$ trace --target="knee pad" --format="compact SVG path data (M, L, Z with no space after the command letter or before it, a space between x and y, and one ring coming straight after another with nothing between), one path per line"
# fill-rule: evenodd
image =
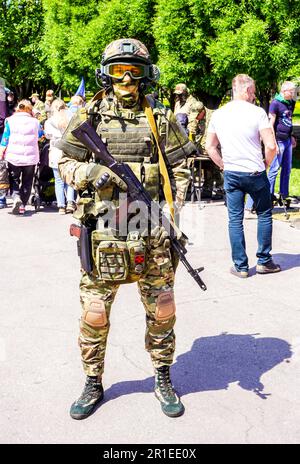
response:
M163 321L172 318L175 314L176 309L173 290L169 290L171 291L164 292L160 294L159 295L157 299L156 304L155 319L159 321Z
M104 301L99 298L94 297L86 300L84 304L84 308L83 321L89 325L94 328L99 328L103 327L107 325L107 318Z

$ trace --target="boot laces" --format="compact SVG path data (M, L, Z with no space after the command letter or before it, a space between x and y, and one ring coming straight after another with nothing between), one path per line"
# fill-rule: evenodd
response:
M174 397L175 395L174 389L170 379L170 374L169 369L164 369L166 370L158 370L158 375L157 379L158 383L158 386L163 396L168 397Z
M88 400L88 401L93 399L96 397L94 396L99 396L99 392L101 388L101 383L96 381L87 380L85 386L84 390L81 396L81 399Z

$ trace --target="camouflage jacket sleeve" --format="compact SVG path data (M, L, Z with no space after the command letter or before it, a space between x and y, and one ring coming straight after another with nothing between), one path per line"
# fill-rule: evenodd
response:
M72 135L71 131L80 125L83 121L87 119L87 112L85 109L81 109L76 113L75 113L70 122L60 141L56 146L62 150L63 154L58 164L59 173L61 177L67 184L72 186L75 190L85 190L88 184L87 177L87 169L90 165L89 161L91 157L91 153Z
M165 118L166 128L165 133L161 133L162 148L164 148L164 151L168 165L172 172L172 177L171 182L174 195L177 199L184 201L190 180L191 174L188 164L188 158L189 158L197 154L197 150L195 146L188 138L182 127L178 124L174 115L170 110L165 112L165 117L162 118L162 126L164 126L163 122Z
M195 98L191 96L189 97L190 101L186 102L188 103L188 129L190 134L195 135L196 135L197 132L199 128L199 121L196 119L201 110L205 108L202 102L195 99Z
M45 121L46 117L45 105L42 101L38 101L33 107L33 113L37 115L37 118L41 123Z

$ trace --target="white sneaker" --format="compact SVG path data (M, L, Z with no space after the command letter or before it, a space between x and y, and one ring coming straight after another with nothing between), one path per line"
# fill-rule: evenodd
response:
M22 204L22 202L20 198L18 197L16 197L13 202L12 213L12 214L16 214L15 215L19 214L19 209Z

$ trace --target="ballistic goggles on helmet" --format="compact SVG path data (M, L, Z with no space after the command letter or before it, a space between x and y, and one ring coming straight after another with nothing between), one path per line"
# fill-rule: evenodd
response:
M125 74L129 74L132 79L142 79L146 77L150 79L150 66L145 64L137 63L121 63L123 62L117 63L115 62L102 66L102 73L116 79L120 79L120 80L124 78Z

